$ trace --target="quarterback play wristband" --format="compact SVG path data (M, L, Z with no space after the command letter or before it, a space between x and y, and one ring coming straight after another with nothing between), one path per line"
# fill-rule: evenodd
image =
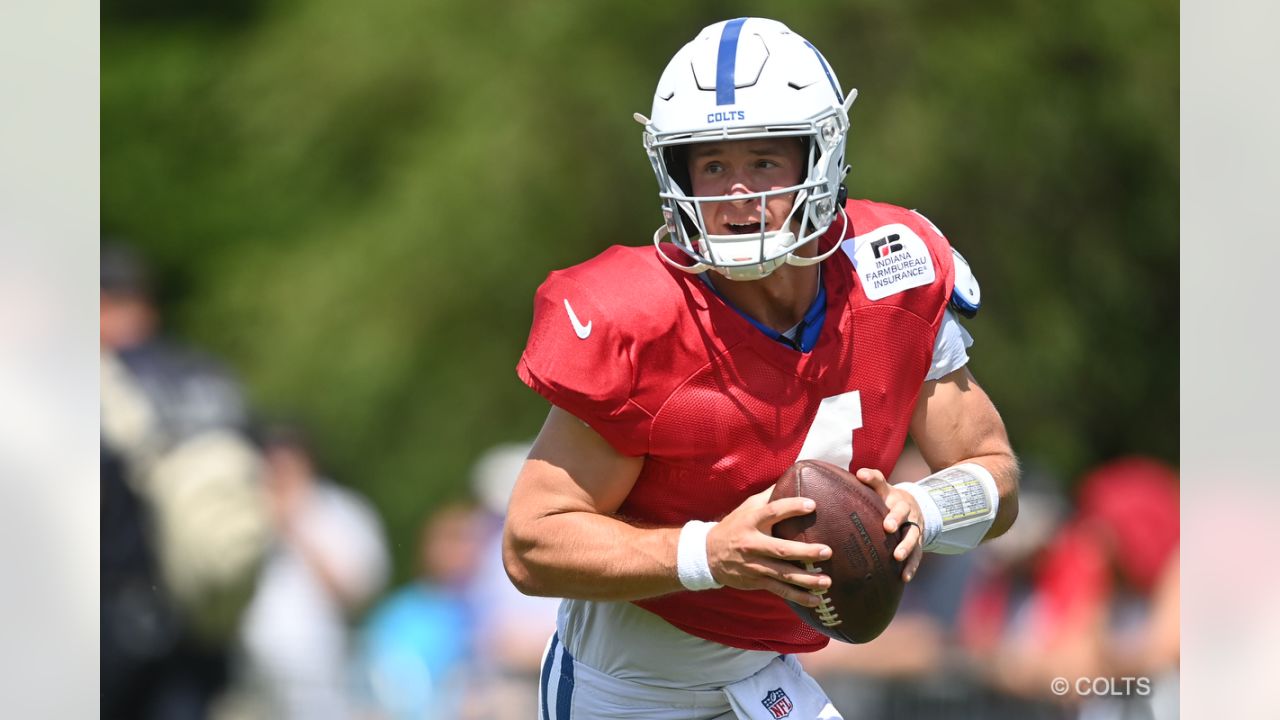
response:
M693 520L684 525L679 536L677 554L677 567L679 580L686 589L696 591L720 588L721 584L715 581L708 563L707 552L707 536L710 530L716 523Z
M916 500L921 509L923 524L923 550L943 554L959 554L973 549L981 542L995 519L999 502L999 495L993 476L983 467L975 463L962 463L940 471L915 482L900 483L894 486L909 492Z

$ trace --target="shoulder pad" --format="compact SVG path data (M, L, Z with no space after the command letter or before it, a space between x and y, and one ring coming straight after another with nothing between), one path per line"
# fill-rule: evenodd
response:
M955 278L953 290L949 304L951 308L966 318L972 318L977 314L981 303L981 292L978 282L965 258L952 247L954 262Z

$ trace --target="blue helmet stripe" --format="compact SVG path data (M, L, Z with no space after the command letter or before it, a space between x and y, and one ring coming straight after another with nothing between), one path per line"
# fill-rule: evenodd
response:
M828 80L840 103L844 101L843 95L834 78L825 59L815 46L806 39L805 44L813 51L818 58Z
M746 18L738 18L728 22L724 27L718 50L716 88L716 105L731 105L735 103L735 92L736 58L739 35Z

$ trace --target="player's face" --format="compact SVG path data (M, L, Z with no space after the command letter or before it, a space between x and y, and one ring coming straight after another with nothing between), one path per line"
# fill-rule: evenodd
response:
M688 161L693 195L700 196L744 195L742 200L702 204L707 231L714 235L760 233L761 203L749 194L795 186L801 181L805 167L804 146L797 138L774 138L702 143L692 146ZM766 231L778 231L792 209L795 193L768 197L764 205Z

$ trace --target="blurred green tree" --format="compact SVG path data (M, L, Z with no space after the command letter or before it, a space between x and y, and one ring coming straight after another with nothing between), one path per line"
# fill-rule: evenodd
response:
M102 214L104 231L131 239L157 264L171 330L223 355L242 373L262 414L292 416L310 425L332 474L372 496L392 531L401 578L409 574L415 527L428 508L467 491L469 465L486 446L535 434L546 407L512 372L527 332L533 291L549 270L583 260L610 244L644 244L660 219L654 185L631 112L648 112L654 84L667 59L699 26L744 12L778 17L822 47L846 87L859 87L848 152L851 194L918 208L938 224L973 265L984 288L985 310L972 322L974 370L1004 413L1017 450L1069 476L1121 451L1177 458L1178 23L1176 6L1156 0L1062 3L1004 0L960 4L929 0L778 4L705 2L692 9L678 4L463 2L153 2L133 0L104 7L102 26Z

